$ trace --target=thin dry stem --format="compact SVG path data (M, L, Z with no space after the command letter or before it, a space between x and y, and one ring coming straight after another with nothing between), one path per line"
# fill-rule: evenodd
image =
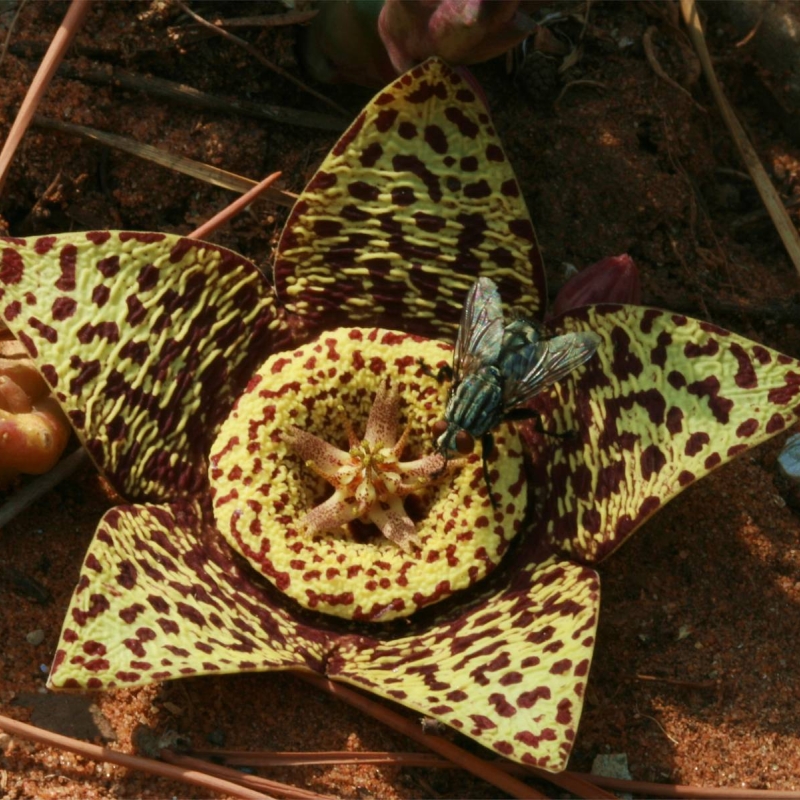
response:
M442 756L463 769L517 798L540 798L545 796L506 772L500 764L489 762L471 754L443 738L424 733L421 727L381 703L364 697L357 692L313 673L294 671L297 676L335 697L344 701ZM541 769L526 767L527 772L540 779L556 785L581 798L599 798L603 800L616 800L614 795L604 791L594 784L573 773L550 773Z
M109 748L85 742L42 729L4 716L0 716L0 729L10 734L48 746L70 751L97 762L107 762L189 784L244 800L271 800L267 795L205 773L138 756L122 753Z
M204 239L232 218L264 192L280 177L281 172L275 172L256 185L190 234L187 238Z
M717 688L718 684L715 680L701 681L694 681L675 679L650 675L644 674L636 674L636 678L642 681L657 682L669 685L673 685L700 690L713 689Z
M448 741L440 737L425 734L418 725L378 702L364 697L355 691L317 675L311 673L296 671L298 677L326 692L344 701L451 761L471 773L477 776L516 798L543 798L544 796L516 778L508 775L493 765L471 754Z
M285 78L302 90L310 94L344 116L351 116L348 111L320 93L310 87L268 59L257 49L248 42L203 18L190 9L180 0L175 0L177 6L198 23L207 27L223 37L243 48L254 58L268 68Z
M234 18L226 18L222 24L226 27L263 27L268 28L308 23L319 14L318 10L297 11L291 11L268 15L258 15Z
M137 142L129 138L87 127L59 121L37 115L33 122L38 126L48 128L89 139L136 156L219 187L241 193L247 192L258 184L255 181L197 161L173 154L159 148ZM266 190L266 199L283 206L291 207L297 198L295 194L272 188Z
M606 84L598 81L587 79L577 79L565 84L553 104L553 106L557 111L561 101L567 92L572 88L580 86L594 87L605 91L608 88Z
M24 510L70 475L80 466L90 460L87 451L82 447L60 460L51 470L33 479L17 492L5 503L0 508L0 530L7 525Z
M225 766L209 763L203 760L180 754L167 750L162 750L160 754L162 759L169 763L203 772L258 790L268 791L272 795L290 800L334 800L329 796L320 794L269 779L258 776L247 775Z
M726 125L732 136L743 160L755 183L762 200L767 208L788 254L799 275L800 273L800 236L743 128L724 94L716 76L707 46L695 0L680 0L681 9L691 40L700 59L703 70Z
M16 9L13 17L9 25L7 33L0 54L0 65L3 62L7 53L11 38L15 27L21 13L27 2L27 0L21 0Z
M346 128L346 121L337 116L238 99L227 99L204 92L192 87L162 78L147 76L99 65L87 67L65 62L61 66L59 75L89 83L105 85L144 92L153 96L162 97L188 105L217 113L243 115L285 125L298 126L340 133Z
M794 791L747 789L723 787L705 787L690 785L668 784L612 778L598 775L587 775L587 777L597 785L616 792L624 792L645 797L672 798L679 800L726 800L800 800L800 792Z
M362 764L408 766L431 768L460 769L457 765L432 753L413 753L382 751L321 751L299 752L273 752L269 751L251 752L238 750L193 749L193 755L209 758L221 758L230 766L267 767L281 767L350 764Z
M763 5L760 9L759 17L752 29L739 41L735 45L736 48L741 48L747 45L755 36L758 32L764 20L764 8Z
M368 751L358 752L347 751L293 752L252 752L237 750L198 749L192 752L197 755L224 758L227 764L256 767L280 767L345 764L390 764L396 766L447 769L459 769L457 765L433 754L409 752ZM751 798L755 800L800 800L800 792L706 787L620 779L565 770L561 775L581 782L586 786L596 787L648 797L679 798L701 798L705 800L717 800L721 798ZM515 763L498 761L493 766L514 775L538 774L542 772ZM595 788L592 796L603 797L603 793Z
M91 0L73 0L47 51L22 103L0 154L0 192L4 185L10 165L17 148L32 120L39 104L75 35L80 28L91 6Z
M689 91L678 83L668 75L662 67L656 56L652 38L654 34L657 30L656 26L649 26L642 37L642 42L647 61L651 68L658 77L683 94L691 101L696 108L704 113L707 113L706 109L696 102Z

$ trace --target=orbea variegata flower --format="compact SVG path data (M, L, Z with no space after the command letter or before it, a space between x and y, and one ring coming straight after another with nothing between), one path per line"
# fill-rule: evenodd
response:
M496 511L488 500L477 452L443 478L430 472L433 447L428 428L442 413L446 392L418 363L422 357L433 371L449 361L450 342L468 288L479 273L494 278L505 300L543 318L544 279L533 230L516 181L482 102L458 73L431 59L379 93L332 150L290 214L275 264L276 295L250 261L218 247L163 234L96 232L2 241L0 312L36 362L98 466L128 502L105 514L86 557L51 671L51 687L106 688L209 673L295 669L323 672L441 720L500 754L555 771L564 768L575 737L594 645L601 584L593 566L692 481L795 421L800 411L800 362L714 326L664 311L636 306L590 305L570 311L551 322L554 331L592 330L604 340L591 361L534 401L547 431L574 433L558 440L526 428L527 460L514 427L502 424L489 465L499 498ZM399 509L414 525L417 542L404 550L377 530ZM339 528L323 531L313 509L326 505Z

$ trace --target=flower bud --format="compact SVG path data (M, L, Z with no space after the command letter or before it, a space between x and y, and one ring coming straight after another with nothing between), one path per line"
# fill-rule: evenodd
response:
M321 4L304 42L303 53L306 67L317 80L329 82L351 82L367 86L383 86L401 73L432 56L439 56L454 66L482 62L506 52L524 40L537 26L529 15L519 9L530 4L517 0L386 0L382 2L345 2L341 0L328 0Z
M5 340L0 343L0 487L5 486L20 473L41 474L52 468L61 456L70 436L70 426L58 403L49 394L49 387L34 366L23 347L17 341Z
M586 268L566 281L557 294L550 313L551 317L559 316L565 312L586 305L604 303L620 303L637 305L641 303L641 290L638 270L632 258L626 254L617 256L607 257Z
M33 407L30 413L22 413L16 414L0 410L0 486L9 483L18 473L41 474L48 471L57 463L69 439L70 427L55 399L49 396Z

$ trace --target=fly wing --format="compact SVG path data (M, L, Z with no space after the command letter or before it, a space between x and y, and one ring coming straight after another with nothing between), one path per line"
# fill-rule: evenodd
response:
M565 334L548 339L543 339L531 347L529 367L523 377L516 379L507 377L504 389L504 410L507 412L531 399L544 389L562 379L576 368L593 356L603 338L593 332L585 331Z
M474 284L467 295L455 345L453 365L454 383L458 383L464 375L472 373L482 366L496 363L500 355L504 326L502 305L497 285L490 279L481 276Z

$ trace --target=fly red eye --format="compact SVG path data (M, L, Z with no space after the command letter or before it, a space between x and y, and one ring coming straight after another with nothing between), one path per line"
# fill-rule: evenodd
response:
M444 420L439 420L433 424L432 429L432 433L434 438L438 440L446 431L448 427L448 423Z
M474 448L474 441L472 435L463 430L456 435L455 442L457 451L463 455L471 453Z

